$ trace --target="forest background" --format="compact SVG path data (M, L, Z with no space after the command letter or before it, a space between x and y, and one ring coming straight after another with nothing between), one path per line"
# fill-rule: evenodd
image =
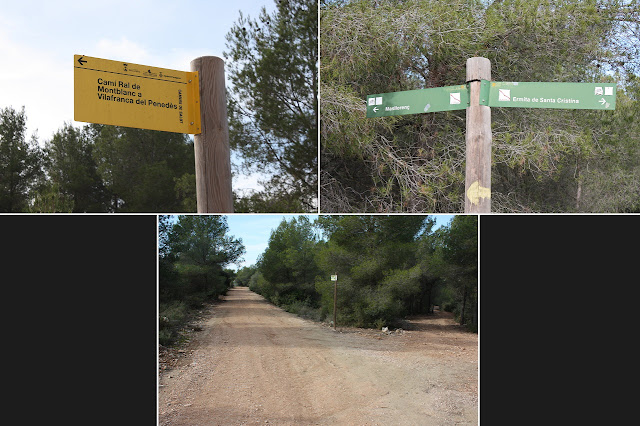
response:
M338 275L337 324L343 326L376 327L391 326L402 327L404 318L411 315L432 313L435 305L454 313L457 320L469 329L478 332L478 216L455 216L449 224L434 230L435 220L428 216L320 216L315 222L303 215L283 220L271 233L266 250L260 255L255 265L244 267L235 272L227 267L240 259L244 251L242 241L230 235L226 216L179 216L176 221L161 215L159 222L160 318L160 343L168 345L180 337L179 331L192 313L225 293L232 286L246 286L287 311L317 321L332 321L334 284L330 279L331 275Z
M498 212L640 212L640 55L640 2L636 0L495 0L430 0L322 0L320 11L321 175L321 212L461 212L464 208L465 136L465 111L459 111L365 119L365 95L464 84L467 58L479 56L490 59L494 81L577 82L617 82L616 111L492 108L492 211Z

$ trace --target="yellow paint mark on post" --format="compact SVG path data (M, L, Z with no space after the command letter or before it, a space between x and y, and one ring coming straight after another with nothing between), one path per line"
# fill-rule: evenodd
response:
M490 188L480 186L479 182L475 180L470 186L467 191L467 196L471 203L475 205L479 204L481 198L491 198L491 193Z
M195 134L201 133L199 88L198 73L173 70L79 55L74 55L74 120L78 121L171 132Z

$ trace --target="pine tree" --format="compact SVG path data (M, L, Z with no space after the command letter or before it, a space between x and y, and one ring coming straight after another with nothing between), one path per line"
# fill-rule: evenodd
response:
M26 117L24 107L19 111L8 107L0 110L0 212L6 212L11 213L28 211L35 185L42 176L42 154L35 136L28 143L25 139L26 129Z
M242 15L227 35L227 70L233 86L229 100L230 142L232 148L240 153L244 161L242 166L246 170L257 171L269 175L269 180L264 182L265 190L255 194L262 202L256 200L239 205L264 211L315 211L317 207L317 138L318 96L317 5L317 0L279 0L274 15L269 15L264 8L258 19L254 20Z

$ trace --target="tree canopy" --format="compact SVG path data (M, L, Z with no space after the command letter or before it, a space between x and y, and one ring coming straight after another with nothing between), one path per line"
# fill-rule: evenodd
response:
M241 153L243 160L242 169L257 171L269 176L269 180L262 182L266 190L245 197L245 207L258 211L317 211L317 163L318 71L317 24L318 12L316 0L279 0L276 11L270 16L264 7L258 19L246 18L242 13L227 35L227 70L234 89L230 90L228 103L231 147Z
M342 325L376 326L399 324L406 315L431 313L435 304L454 312L461 323L477 331L477 216L456 216L449 225L433 231L435 220L427 216L320 216L313 224L304 215L290 220L283 219L278 228L272 231L267 248L251 271L253 275L248 279L249 287L274 303L292 312L317 320L333 318L333 304L334 284L328 279L334 274L338 275L337 322Z
M10 107L0 110L0 212L174 212L195 211L195 185L193 144L187 135L96 124L78 128L66 123L41 147L35 135L29 143L25 139L25 110L17 111Z
M26 130L26 117L24 109L17 111L9 107L0 110L0 212L6 212L10 213L27 211L31 197L36 188L37 182L42 176L42 153L35 138L28 142L25 140Z

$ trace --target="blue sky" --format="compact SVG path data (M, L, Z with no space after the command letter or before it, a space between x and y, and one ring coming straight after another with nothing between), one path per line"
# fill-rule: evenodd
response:
M268 240L272 230L276 228L281 222L284 217L288 220L297 215L273 214L262 214L258 215L246 214L227 215L227 222L229 226L229 234L242 239L247 251L244 257L245 261L239 267L254 265L258 257L267 247ZM440 226L448 224L455 215L430 215L436 219L436 225L435 229ZM319 215L308 215L311 220L315 220ZM238 265L231 265L230 267L234 268Z
M174 1L162 0L111 0L107 2L58 0L4 1L0 10L0 108L12 107L18 111L24 105L27 117L27 139L36 131L42 146L66 121L78 127L85 124L73 121L73 55L77 54L178 70L188 71L192 60L200 56L222 56L225 49L225 35L238 19L240 9L245 17L257 18L263 5L270 14L275 10L275 2L271 0L197 1L193 0ZM234 189L245 187L256 188L255 177L236 177L234 181Z
M242 267L255 264L258 257L267 248L268 240L273 229L277 228L283 218L290 219L299 215L287 214L238 214L227 216L227 222L229 226L229 234L242 239L247 252L244 256L245 262L238 266ZM312 221L317 219L318 215L307 215Z

